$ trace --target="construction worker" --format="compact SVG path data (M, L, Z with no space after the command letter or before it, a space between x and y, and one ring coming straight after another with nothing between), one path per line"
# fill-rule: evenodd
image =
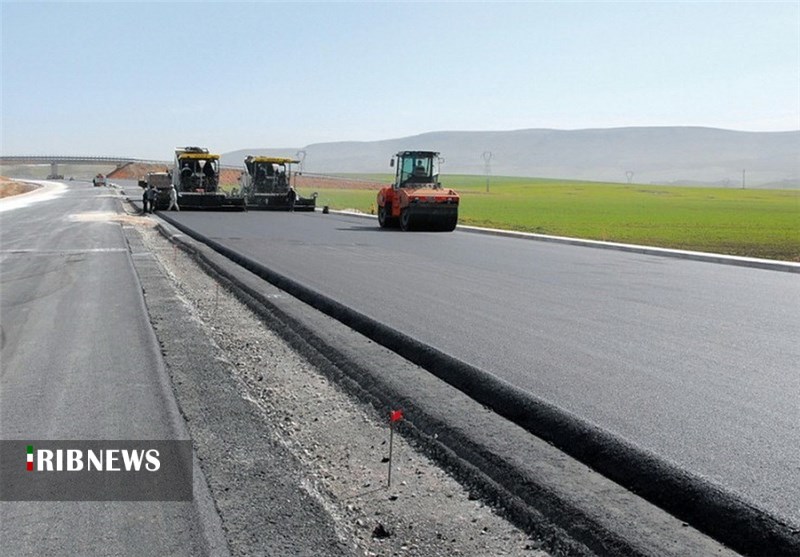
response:
M214 167L214 163L211 161L206 161L203 167L202 171L205 178L204 185L205 191L211 192L215 191L216 187L216 175Z
M151 184L147 192L147 196L149 204L149 211L151 214L154 213L155 208L157 199L157 191Z
M143 209L142 210L142 214L146 214L148 211L148 196L149 192L147 188L143 188L142 202Z
M177 193L176 189L174 185L172 185L169 192L170 203L169 204L168 210L173 210L180 211L177 200Z
M214 166L213 165L212 161L206 161L204 166L203 167L203 173L206 178L214 178L215 174Z

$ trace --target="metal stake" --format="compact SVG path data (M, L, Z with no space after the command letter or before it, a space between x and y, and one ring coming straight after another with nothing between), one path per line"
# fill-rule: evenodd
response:
M390 435L389 452L388 475L388 482L387 487L391 487L392 462L393 444L393 440L394 422L390 422Z

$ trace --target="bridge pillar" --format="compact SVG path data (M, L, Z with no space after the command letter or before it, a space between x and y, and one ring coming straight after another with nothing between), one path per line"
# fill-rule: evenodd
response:
M53 160L50 164L50 177L54 177L58 176L58 163L54 161Z

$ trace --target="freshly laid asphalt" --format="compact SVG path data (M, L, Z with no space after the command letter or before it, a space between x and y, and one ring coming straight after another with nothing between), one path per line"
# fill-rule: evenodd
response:
M393 328L486 371L734 494L792 526L800 526L800 460L796 432L800 421L798 361L800 290L797 274L466 233L406 233L380 230L374 221L341 215L269 213L181 213L168 213L183 224ZM76 183L59 186L36 202L0 203L0 364L0 439L188 439L174 400L121 226L107 215L119 212L119 197L113 191ZM192 554L227 551L213 503L195 477L195 503L0 503L0 539L13 541L15 554Z
M788 524L800 526L800 453L797 449L800 382L797 365L800 360L800 280L792 273L467 233L407 233L380 230L374 221L342 215L267 213L180 213L168 214L184 225L372 318L515 385L712 484L716 484Z

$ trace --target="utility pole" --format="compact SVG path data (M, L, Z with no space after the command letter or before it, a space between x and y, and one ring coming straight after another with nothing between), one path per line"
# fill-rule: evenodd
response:
M742 172L742 189L745 189L746 182L745 178L746 174L746 169L743 169Z
M299 172L301 173L303 172L304 164L305 159L307 154L305 150L301 150L297 151L296 156L300 161L299 168Z
M490 179L491 167L490 162L493 156L493 153L489 151L486 151L481 155L485 162L486 186L486 192L489 193L490 189Z

